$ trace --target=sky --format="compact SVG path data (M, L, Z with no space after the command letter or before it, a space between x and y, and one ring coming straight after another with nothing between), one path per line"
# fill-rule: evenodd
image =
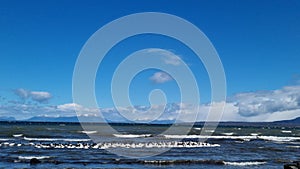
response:
M136 0L128 1L85 1L58 0L38 2L30 1L1 0L0 5L0 117L13 117L19 120L27 119L34 116L75 116L74 108L80 109L83 113L97 115L97 111L74 103L72 97L72 80L74 68L77 58L84 44L96 31L106 24L114 20L127 15L142 12L161 12L178 16L194 24L208 37L218 53L225 71L227 87L227 99L222 121L271 121L296 118L300 116L300 2L296 0L286 1L282 0L206 1L189 0L185 1L166 1L150 0L140 1ZM180 41L162 35L144 34L128 38L115 45L105 56L98 70L95 80L95 93L101 112L110 120L124 120L114 106L111 93L111 82L113 74L120 63L131 54L139 50L159 48L165 50L165 54L152 49L152 54L160 54L165 57L164 63L174 67L178 66L178 58L188 65L195 77L199 87L200 97L200 114L197 120L205 120L210 105L211 91L209 77L203 64L192 50ZM128 92L132 104L142 109L147 109L150 105L148 98L152 90L157 89L164 91L168 104L160 120L173 120L178 114L181 101L180 89L174 78L162 70L150 69L138 73L131 82ZM130 115L133 120L148 120L162 105L158 104L157 108L150 112L139 112L140 116L134 113ZM183 103L183 113L188 113L195 110L187 103ZM124 105L123 110L128 113L132 110ZM186 121L192 120L187 117Z

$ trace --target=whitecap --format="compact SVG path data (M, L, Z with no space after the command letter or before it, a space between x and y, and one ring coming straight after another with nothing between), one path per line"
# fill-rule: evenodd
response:
M91 141L91 139L87 139L71 138L32 138L24 137L24 140L31 141L59 141L74 142L82 142Z
M215 130L205 130L205 132L211 133L215 132Z
M281 133L292 133L292 131L286 130L282 130Z
M296 140L300 140L300 137L287 137L271 136L258 136L258 138L269 141L285 142L296 141Z
M288 148L292 148L299 149L300 147L300 146L285 146Z
M258 139L270 141L284 142L288 142L293 141L300 140L300 137L288 137L270 136L214 136L196 135L162 135L166 138L173 139L193 138L206 139L228 139L243 140L248 141Z
M22 137L24 135L22 134L14 134L13 137Z
M258 165L262 165L268 163L266 162L261 162L257 161L249 162L228 162L224 161L225 166L226 165L241 166L245 166Z
M49 156L19 156L18 158L21 160L29 160L35 158L39 160L43 159L52 158Z
M89 134L94 134L98 132L96 131L87 131L83 130L85 131L79 131L80 133Z
M9 146L13 143L8 142L4 142L0 144L0 146Z
M231 132L229 133L222 133L222 134L227 136L231 136L235 133Z
M145 137L149 137L152 135L150 134L112 134L116 137L123 138L138 138Z
M188 138L192 138L207 139L242 139L240 140L249 139L255 139L258 137L250 136L213 136L197 135L164 135L164 137L169 138L179 139Z
M130 143L125 143L119 142L121 143L113 142L115 143L106 142L108 143L88 144L38 144L34 144L33 146L37 148L46 148L69 149L98 149L119 148L191 148L210 147L218 147L221 145L217 144L213 144L202 142L150 142Z
M261 134L259 133L252 133L249 135L253 136L257 136Z

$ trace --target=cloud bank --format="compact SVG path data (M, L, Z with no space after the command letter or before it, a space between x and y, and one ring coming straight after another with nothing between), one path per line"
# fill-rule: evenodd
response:
M238 108L237 112L239 116L243 117L252 121L260 120L267 121L271 121L285 119L290 119L295 118L300 116L300 86L286 86L280 89L269 91L261 91L242 93L237 94L230 98L230 103L234 106Z
M162 121L173 121L177 119L179 114L183 114L182 119L177 120L186 122L190 121L194 121L193 116L196 110L194 106L187 103L168 103L165 108L164 105L156 105L156 107L152 109L152 112L146 111L151 108L147 106L135 106L135 111L130 107L125 107L119 108L120 112L117 111L116 108L88 108L74 103L70 103L53 106L45 105L38 105L31 103L10 102L5 104L0 104L0 116L13 117L19 120L26 119L35 116L49 116L53 117L64 116L76 116L75 110L77 110L79 116L92 117L100 117L100 111L106 120L116 122L126 122L127 120L122 114L130 112L132 113L125 115L139 122L147 121L152 119L154 115L159 114L161 115L155 120ZM229 98L226 103L224 112L221 121L275 121L292 119L300 117L300 85L296 86L286 86L280 89L268 91L260 91L239 93ZM26 99L30 98L38 102L42 102L51 98L49 93L27 91L23 89L19 89L14 92L22 99ZM197 119L197 121L205 121L209 112L211 104L200 104ZM159 111L163 108L165 110L161 113L155 111Z

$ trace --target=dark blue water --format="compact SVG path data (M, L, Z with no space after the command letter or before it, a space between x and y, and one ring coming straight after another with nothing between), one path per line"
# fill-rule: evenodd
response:
M300 160L300 129L296 127L259 127L255 126L251 127L234 126L218 127L215 131L212 136L200 136L198 134L201 128L196 127L191 130L188 136L180 135L160 135L156 137L151 136L161 133L168 126L153 126L149 125L133 126L128 125L114 126L122 133L118 135L109 135L101 136L97 135L97 131L86 131L91 135L101 138L97 143L93 142L79 124L63 124L35 123L31 124L17 123L1 123L0 128L0 167L7 168L198 168L283 168L283 165L290 162ZM125 157L111 153L113 151L117 153L125 154L136 153L142 156L150 152L158 152L165 149L167 151L158 155L145 158L131 158ZM38 159L39 163L35 164L30 164L30 160L34 158ZM206 137L205 142L199 142L199 138L203 139L203 137Z

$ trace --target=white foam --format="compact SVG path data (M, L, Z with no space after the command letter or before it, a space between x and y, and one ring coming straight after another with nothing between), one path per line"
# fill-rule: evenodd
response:
M169 138L179 139L188 138L192 138L207 139L242 139L240 140L249 139L255 139L258 137L252 136L213 136L197 135L164 135L164 137Z
M108 143L88 144L84 144L80 143L76 144L34 144L33 146L37 148L50 148L65 149L63 148L70 149L99 149L118 148L191 148L210 147L217 147L221 146L218 144L214 144L199 142L150 142L146 143L143 142L139 143Z
M76 139L72 138L32 138L24 137L24 140L31 141L59 141L74 142L82 142L91 141L91 139L80 139L74 138Z
M0 138L0 141L9 141L11 139Z
M7 146L11 147L15 145L15 143L7 142L2 142L4 143L0 143L0 147L3 146Z
M13 137L22 137L24 135L22 134L14 134Z
M203 128L192 128L196 130L201 130Z
M39 160L43 159L52 158L49 156L19 156L18 158L21 160L29 160L35 158Z
M231 132L229 133L222 133L222 134L227 136L231 136L235 133Z
M260 162L256 161L252 162L228 162L224 161L225 166L226 165L241 166L245 166L258 165L262 165L268 163L266 162Z
M288 148L292 148L299 149L300 147L300 146L285 146Z
M285 137L271 136L259 136L259 138L264 140L271 141L284 142L288 142L293 141L300 140L300 137Z
M116 137L123 138L138 138L145 137L149 137L152 135L150 134L112 134Z
M286 130L282 130L281 133L292 133L292 131Z
M205 130L205 132L211 133L215 132L215 130Z
M196 135L164 135L164 137L172 139L176 139L191 138L208 139L228 139L243 140L248 141L258 139L270 141L287 142L293 141L300 140L300 137L288 137L270 136L214 136Z
M252 133L249 135L253 136L257 136L261 134L259 133Z
M98 132L96 131L80 131L80 133L89 134L94 134Z

